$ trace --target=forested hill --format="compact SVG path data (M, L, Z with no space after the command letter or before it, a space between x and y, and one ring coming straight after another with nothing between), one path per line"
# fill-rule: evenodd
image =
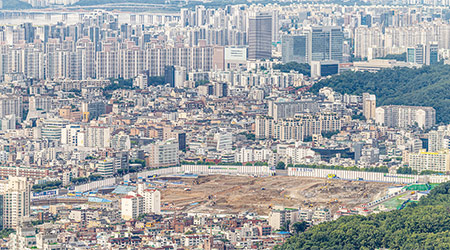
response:
M431 106L436 108L437 122L450 123L450 65L433 65L415 69L405 68L384 69L376 73L362 72L346 72L318 82L310 90L317 93L321 87L329 86L339 93L344 93L360 95L365 92L377 95L377 106L393 104L398 105Z
M404 209L365 216L350 216L342 217L335 221L323 223L313 227L295 237L288 239L286 243L279 247L274 248L277 250L318 249L415 249L450 249L450 182L440 185L431 191L429 195L423 198L417 203L411 203Z

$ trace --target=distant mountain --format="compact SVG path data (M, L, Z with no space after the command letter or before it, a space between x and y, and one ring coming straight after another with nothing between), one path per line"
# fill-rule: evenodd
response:
M401 68L385 69L376 73L364 72L355 72L349 71L318 82L311 89L311 91L317 93L321 88L329 86L339 93L343 93L360 95L365 92L375 94L377 98L377 106L386 105L402 105L425 106L430 106L436 108L436 114L437 122L450 123L450 65L439 65L425 66L418 68Z
M93 5L98 5L116 3L138 3L157 4L164 4L165 2L165 0L81 0L74 5L86 6Z
M3 9L27 9L32 7L31 5L25 2L17 0L3 0Z

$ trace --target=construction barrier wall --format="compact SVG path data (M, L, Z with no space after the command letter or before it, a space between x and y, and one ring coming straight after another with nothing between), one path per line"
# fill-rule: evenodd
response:
M326 169L304 168L298 168L292 167L288 169L288 176L303 176L312 177L329 178L329 175L335 175L335 178L343 179L348 180L359 180L379 182L395 183L399 184L422 183L442 183L450 180L450 175L413 175L393 174L385 173L369 172L359 171L337 170Z
M298 176L317 177L326 178L330 175L335 175L336 178L348 180L359 180L370 181L383 182L404 184L415 183L419 182L420 176L414 175L404 175L384 173L368 172L359 171L337 170L324 169L302 168L288 168L288 176Z
M157 169L141 172L140 171L137 175L138 178L147 178L148 176L159 175L163 175L180 173L181 171L181 167L172 167L168 168L163 168Z
M103 180L95 181L88 183L76 186L72 189L69 191L78 192L85 192L91 190L109 186L112 186L116 184L116 178L109 178Z
M182 165L180 170L184 173L188 173L204 175L207 174L216 174L239 175L245 175L266 176L270 176L274 174L274 171L267 166L253 166L231 165L210 165L212 166L206 165Z
M143 172L138 173L137 176L139 178L145 178L149 176L156 175L181 174L196 174L200 175L217 174L238 175L236 174L248 175L265 176L269 176L274 174L273 170L266 166L253 166L231 165L183 165L180 167L175 167L159 169L151 170Z

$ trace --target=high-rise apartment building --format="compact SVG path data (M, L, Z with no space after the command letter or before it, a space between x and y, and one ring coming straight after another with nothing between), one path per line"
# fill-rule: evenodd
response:
M376 96L372 94L367 93L363 93L363 113L364 117L368 120L374 120L376 116Z
M445 131L441 130L436 130L429 133L428 134L428 152L437 152L444 149L448 149L448 148L445 142L445 135L446 135Z
M288 118L276 120L269 117L263 117L257 118L256 123L255 134L257 138L273 138L281 141L296 140L303 140L309 136L321 134L323 132L340 131L344 122L344 118L339 118L336 114L330 113L322 113L320 114L298 114L293 117L295 118Z
M149 153L147 165L151 167L172 166L179 164L179 158L178 153L179 147L178 143L176 139L170 139L166 141L160 141L149 145Z
M448 150L443 150L436 152L427 152L423 150L418 153L409 153L407 158L409 167L419 172L426 170L436 171L441 172L446 172L450 171L450 154Z
M248 59L253 60L267 59L271 58L272 54L272 15L265 13L256 13L255 16L249 17L248 38Z
M31 185L26 177L18 177L10 176L6 186L2 193L3 198L1 199L2 203L3 228L10 228L17 229L22 219L30 215L30 199Z
M6 96L0 96L0 117L4 117L8 115L14 114L17 118L21 118L22 117L23 109L23 102L22 97L18 96L8 96L4 95Z
M110 128L107 127L91 126L87 128L86 138L84 140L86 144L87 147L101 148L105 148L110 147L111 133Z
M283 118L287 118L294 117L295 114L300 113L315 113L319 111L318 103L311 100L278 100L276 101L270 100L268 104L269 106L268 112L268 116L272 117L276 120Z
M145 184L141 183L138 186L136 193L132 193L126 196L121 199L121 213L122 219L127 220L135 219L143 214L147 214L151 213L160 214L161 212L161 195L159 190L153 189L146 189Z
M390 127L401 128L406 128L410 126L416 125L421 128L427 129L435 125L436 119L436 113L435 109L431 107L415 106L391 105L383 106L376 108L375 120L377 124L386 126Z

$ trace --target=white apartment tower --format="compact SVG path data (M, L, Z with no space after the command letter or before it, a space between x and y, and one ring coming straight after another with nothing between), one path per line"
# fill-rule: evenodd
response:
M174 139L170 139L163 142L160 141L150 145L149 150L148 165L152 167L171 166L178 165L179 161L179 157L178 154L179 146L178 142Z
M22 218L30 216L30 198L31 186L26 177L17 177L9 176L8 183L2 193L3 199L2 198L3 206L3 228L10 228L17 229Z
M376 116L376 96L372 94L367 93L363 93L363 113L364 117L368 120L374 120Z

